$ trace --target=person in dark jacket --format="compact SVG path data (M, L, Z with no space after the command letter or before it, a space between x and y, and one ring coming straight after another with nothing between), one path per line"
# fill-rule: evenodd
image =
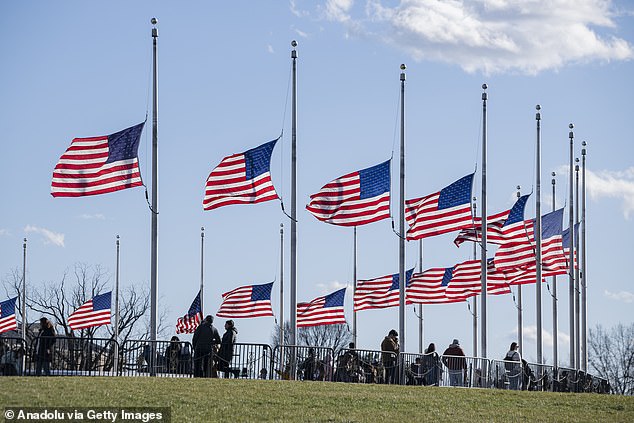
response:
M40 327L37 339L37 353L36 372L36 376L40 376L43 368L45 376L50 376L50 364L52 360L53 351L52 349L55 342L55 332L52 323L47 318L43 317L40 320Z
M381 344L381 357L385 372L385 383L390 384L394 384L398 383L398 377L397 358L400 351L398 340L398 334L396 330L392 329L384 339Z
M444 351L442 360L449 371L450 386L458 386L462 387L464 385L464 381L466 366L465 354L459 343L458 339L454 339L447 349Z
M234 350L234 345L237 339L237 330L235 327L233 320L227 320L225 324L225 332L222 337L220 349L217 355L217 365L218 371L222 371L225 373L225 377L228 377L230 365L233 358Z
M194 351L194 377L210 377L212 373L211 367L213 363L212 357L215 349L221 342L219 334L216 328L212 325L213 321L213 317L208 314L195 331L192 340Z
M173 336L170 341L170 343L165 352L165 356L167 364L167 371L173 374L182 373L181 352L181 342L177 336Z
M423 366L425 370L425 378L424 383L428 386L438 386L439 382L440 374L442 370L440 362L440 358L436 350L434 343L430 343L428 347L425 351L425 354L423 358Z

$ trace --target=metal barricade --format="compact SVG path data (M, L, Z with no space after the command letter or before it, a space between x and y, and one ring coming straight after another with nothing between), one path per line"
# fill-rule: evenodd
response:
M491 381L491 377L490 360L477 357L455 356L443 355L440 360L444 366L440 383L442 386L463 387L477 387L488 388L492 386Z
M274 351L271 375L271 379L286 380L297 380L330 381L333 379L333 368L334 352L332 348L325 347L309 346L286 345L284 346L277 346Z
M119 373L124 376L146 376L169 377L192 377L193 373L193 369L192 348L190 343L186 341L160 341L138 340L128 340L122 345L119 364L120 369Z
M393 378L392 383L395 383L398 373L398 357L396 353L390 352L383 352L379 350L349 349L342 349L339 353L335 361L334 381L340 382L359 383L385 383L389 382L391 377Z
M521 361L499 360L490 360L491 381L494 388L499 389L521 390L526 389L528 385L524 380L524 368Z
M0 337L0 376L19 376L23 374L26 359L26 343L22 337Z
M439 386L441 380L443 369L440 356L435 352L424 354L401 353L402 361L405 366L405 385L412 385Z
M228 365L227 369L223 372L225 377L233 376L234 378L257 379L269 379L272 354L270 345L264 344L236 343L234 347L233 359Z
M113 366L114 362L114 356L117 344L115 340L104 338L83 338L54 336L54 341L47 350L40 346L41 339L34 339L27 350L24 375L50 375L71 376L75 375L86 376L114 376Z

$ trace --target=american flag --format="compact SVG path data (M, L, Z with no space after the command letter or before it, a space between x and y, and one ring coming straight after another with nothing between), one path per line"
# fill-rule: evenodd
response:
M516 202L511 209L492 215L487 218L487 243L496 244L501 244L505 242L507 237L502 230L511 213L514 217L521 209L521 215L523 220L524 208L530 194L529 195L521 196ZM481 242L481 231L482 217L475 217L473 227L461 230L454 242L458 246L466 241Z
M534 230L535 222L533 219L528 225L520 224L517 229L513 229L512 233L519 234L500 246L496 252L494 258L495 268L505 271L504 270L529 266L535 266L535 243ZM555 265L559 259L558 257L563 255L563 250L561 244L563 209L560 209L542 216L542 264L548 267ZM525 226L524 235L521 235L522 230L519 226Z
M411 279L407 291L407 297L408 303L424 304L447 303L464 301L467 298L451 297L446 296L446 291L453 277L454 267L447 268L431 268L426 270L421 273L414 274Z
M0 333L18 329L17 328L17 319L15 311L15 305L17 297L10 299L0 302Z
M253 317L274 316L270 299L273 282L267 284L243 286L222 294L223 301L216 315L219 317L236 318L246 318Z
M202 319L201 300L201 295L200 290L199 292L193 301L189 309L188 313L184 316L177 319L176 328L176 334L187 333L193 333L200 323Z
M143 185L138 164L138 148L144 123L142 123L110 135L85 138L77 138L73 139L70 146L62 156L55 167L52 178L51 193L53 197L75 197L102 194Z
M203 210L212 210L223 206L235 204L250 204L279 199L272 182L270 172L270 163L273 150L279 138L242 153L232 155L224 158L217 167L213 169L206 181L205 192L203 203Z
M566 274L568 270L569 266L570 248L570 228L568 228L563 231L562 235L562 239L563 253L566 259L565 270L564 274ZM579 223L575 223L574 227L575 245L578 240L579 232ZM578 268L577 256L577 252L575 249L574 255L575 269Z
M89 300L71 314L68 319L68 325L73 330L77 330L111 323L111 292L106 292L108 293L98 295Z
M378 165L347 174L323 186L318 193L311 195L311 201L306 207L308 211L321 221L339 226L358 226L381 220L390 217L390 162L389 160Z
M399 294L400 296L400 275L397 273L395 274L367 280L360 280L357 282L356 291L354 295L354 312L367 309L375 309L392 307L399 305L400 301ZM413 273L413 268L405 272L406 288L408 287ZM405 304L411 304L407 300Z
M319 297L310 302L297 304L297 327L303 327L346 323L344 312L344 302L346 287L325 296Z
M415 240L473 227L473 222L471 202L472 185L474 174L469 174L436 193L427 196L406 201L405 217L410 227L407 233L407 240Z

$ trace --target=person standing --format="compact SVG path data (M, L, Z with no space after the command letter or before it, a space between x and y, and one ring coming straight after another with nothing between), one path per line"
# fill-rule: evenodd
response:
M167 364L167 369L169 373L176 374L182 372L181 357L181 344L179 338L173 335L168 346L165 353L165 356Z
M516 342L512 342L509 350L506 354L504 359L505 363L505 368L507 376L509 380L509 389L514 390L520 390L521 374L521 357L518 351L519 346Z
M228 377L229 368L234 355L234 345L237 339L237 330L235 327L233 320L227 320L225 324L225 332L222 337L220 349L217 355L217 365L218 371L222 371L225 372L225 377Z
M194 351L194 377L210 377L213 363L213 353L214 349L221 341L219 334L216 328L212 325L213 321L213 317L208 314L195 331L192 340Z
M447 349L444 351L442 360L444 364L448 369L449 372L450 386L464 386L464 379L466 367L466 363L465 354L459 343L459 339L454 339Z
M50 376L50 364L52 360L53 350L53 346L56 340L54 328L51 322L47 318L43 317L40 320L40 326L37 339L37 353L36 372L36 376L40 376L43 368L45 376Z
M439 386L439 376L441 371L440 358L436 350L434 343L430 343L428 347L425 351L425 354L423 358L423 365L425 373L425 377L424 381L425 385L430 386Z
M385 383L389 384L393 384L397 383L397 361L400 348L398 342L398 334L396 330L392 329L384 339L381 344L381 352L382 363L385 370Z

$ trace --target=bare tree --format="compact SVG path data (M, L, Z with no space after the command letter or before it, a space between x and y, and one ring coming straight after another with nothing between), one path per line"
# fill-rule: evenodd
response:
M589 363L599 376L604 378L609 381L612 393L627 395L634 395L634 323L627 326L619 324L606 331L601 325L597 325L594 329L590 329L588 340L589 350Z
M315 346L332 348L336 356L341 349L347 348L352 339L351 332L346 324L337 324L333 325L324 325L299 328L296 339L298 345L309 346ZM291 329L290 322L284 322L284 344L289 346L290 340L290 335ZM273 347L279 346L279 326L276 325L271 338Z

